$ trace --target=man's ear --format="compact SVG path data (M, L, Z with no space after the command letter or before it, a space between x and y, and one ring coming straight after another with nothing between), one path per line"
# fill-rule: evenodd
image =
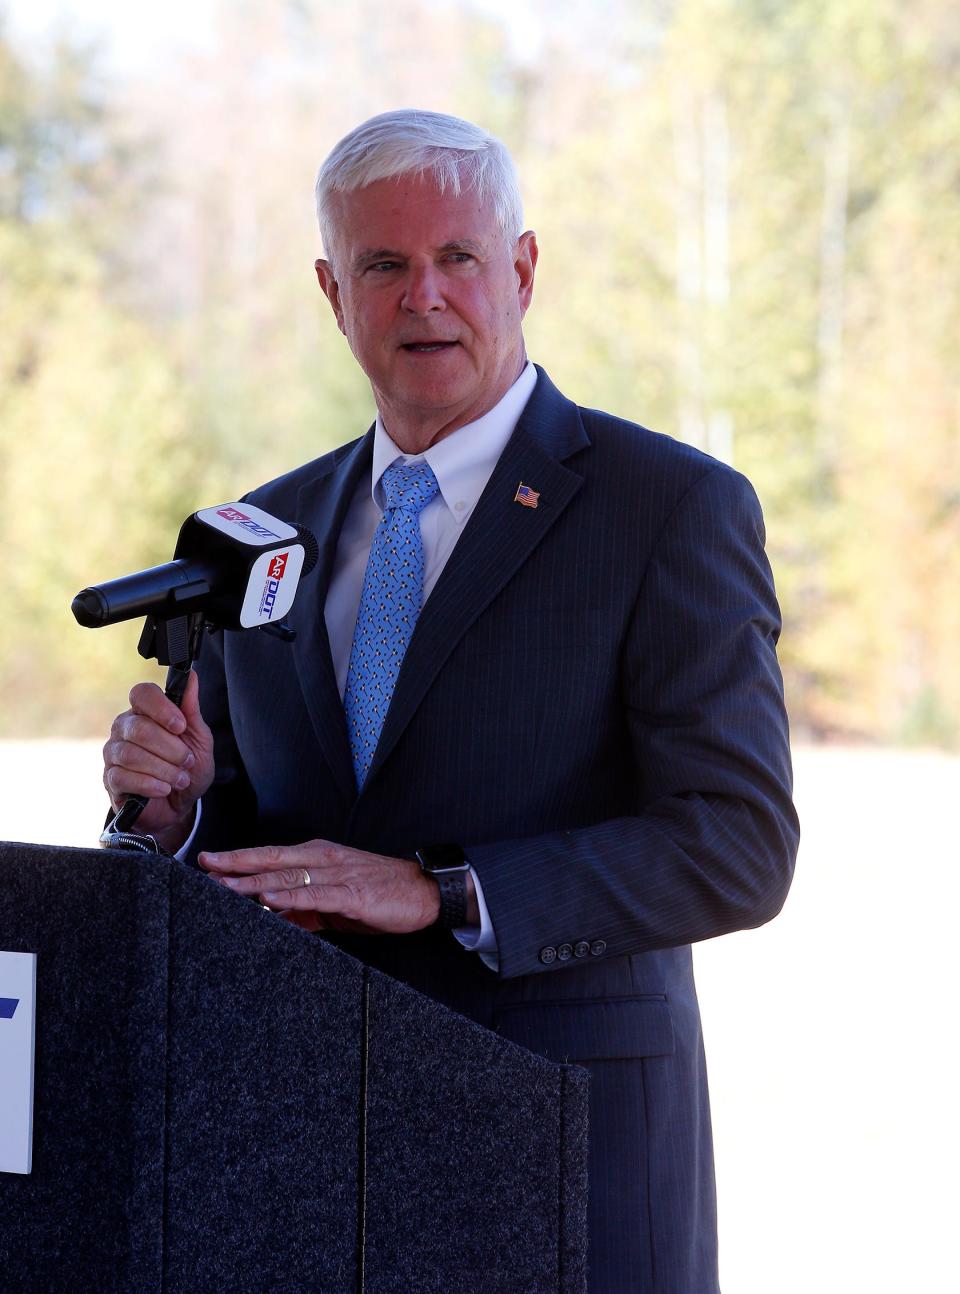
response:
M518 276L518 295L521 317L525 315L532 299L535 272L538 258L538 248L535 232L528 230L519 236L514 265Z
M328 300L334 313L340 331L346 335L343 311L340 298L339 286L332 266L329 261L318 258L315 262L315 269L320 286Z

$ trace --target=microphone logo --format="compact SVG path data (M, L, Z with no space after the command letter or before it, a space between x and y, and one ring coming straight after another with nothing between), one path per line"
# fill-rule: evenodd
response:
M268 620L273 618L277 596L280 590L280 581L283 577L289 556L289 551L282 553L275 553L270 556L267 568L267 574L259 606L259 614Z
M231 506L226 506L216 510L216 514L228 522L239 526L259 538L282 538L273 531L259 524L248 515Z

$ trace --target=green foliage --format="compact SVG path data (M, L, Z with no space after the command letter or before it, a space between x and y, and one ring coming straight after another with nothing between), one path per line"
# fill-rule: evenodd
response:
M36 235L9 225L0 228L0 261L24 271L5 280L0 311L17 326L5 333L0 351L2 449L0 487L0 542L18 555L6 572L10 613L0 625L0 657L3 661L3 728L7 734L28 731L88 732L103 723L104 708L117 694L117 680L136 670L133 631L91 633L76 626L68 609L73 596L82 586L170 558L171 539L186 511L194 465L178 384L145 329L107 304L97 270L82 248L71 247L65 232L48 246Z
M960 379L960 154L960 15L946 0L689 0L552 5L537 44L516 46L501 25L466 4L254 0L225 10L221 47L135 87L105 85L89 52L61 43L41 67L26 63L0 36L0 538L15 555L14 593L21 614L0 626L4 733L100 731L141 668L134 654L135 628L89 633L73 626L68 601L81 585L169 557L179 522L193 507L231 497L360 433L374 413L368 390L312 278L319 247L308 196L317 161L362 117L407 102L481 119L514 149L541 252L536 299L526 324L528 349L574 397L686 438L730 460L757 484L786 620L781 649L796 732L954 745L960 740Z
M16 91L0 108L0 171L6 179L0 228L0 478L0 543L8 555L6 582L9 612L0 625L0 659L3 663L0 733L96 732L116 709L118 679L139 672L132 657L137 635L133 628L95 636L76 627L68 606L83 585L168 558L170 538L182 517L194 464L189 451L183 401L172 368L147 328L113 304L88 223L95 218L96 180L106 151L96 134L104 119L73 59L58 55L48 80L36 79L0 42L0 58Z

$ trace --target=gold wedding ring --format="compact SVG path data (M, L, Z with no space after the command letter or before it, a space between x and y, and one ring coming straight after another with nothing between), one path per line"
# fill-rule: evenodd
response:
M310 875L308 870L304 869L303 872L303 886L306 887L311 884L311 880Z

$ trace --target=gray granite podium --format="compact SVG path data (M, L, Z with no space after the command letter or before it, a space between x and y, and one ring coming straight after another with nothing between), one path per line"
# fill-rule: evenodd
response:
M85 1292L320 1291L331 1294L485 1294L585 1290L586 1233L586 1074L533 1055L378 973L183 865L135 854L0 843L0 950L38 953L33 1173L0 1175L0 1286L4 1291Z

